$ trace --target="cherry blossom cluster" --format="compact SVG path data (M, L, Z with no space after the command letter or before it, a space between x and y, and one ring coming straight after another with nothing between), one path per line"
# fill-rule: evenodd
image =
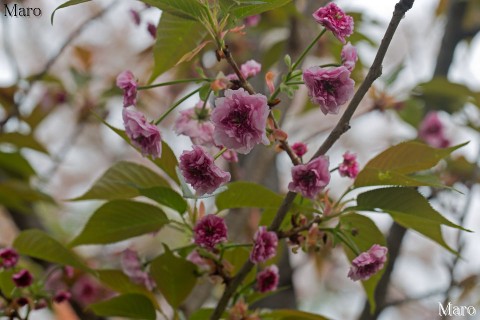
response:
M229 182L232 176L214 162L221 156L228 161L237 161L237 153L248 154L259 144L267 145L276 140L286 143L287 136L272 119L271 109L274 105L275 89L271 72L267 73L266 82L272 96L268 97L252 90L247 81L261 72L262 66L257 61L249 60L236 69L236 73L220 76L210 82L210 86L217 96L212 107L208 101L199 101L191 108L181 111L174 124L176 134L188 136L193 144L191 150L184 150L179 159L179 169L184 179L195 191L198 196L212 194L221 186ZM356 48L346 40L353 33L354 19L345 13L333 2L313 12L313 19L324 27L324 31L330 31L344 45L341 52L342 65L330 66L311 66L300 72L311 100L325 115L339 113L341 107L353 97L355 81L350 76L358 59ZM329 156L318 156L303 164L303 158L308 150L307 145L298 141L291 146L291 151L297 158L291 170L291 181L288 185L288 189L312 200L316 200L330 182L331 172L338 169L340 176L355 179L359 172L359 166L355 155L347 151L343 156L343 162L334 170L329 170L330 162ZM131 142L144 156L161 157L161 134L156 124L148 122L143 114L134 109L137 101L138 82L130 71L124 71L117 77L117 86L123 90L123 116L125 131ZM221 251L228 237L228 231L224 219L216 215L211 214L200 217L193 229L193 241L198 247L190 253L188 259L198 265L201 270L228 278L228 273L223 273L225 268L216 254ZM368 251L360 254L353 261L349 276L353 280L366 280L382 268L386 259L386 248L375 245ZM254 264L262 264L276 255L280 235L261 226L255 234L249 260ZM125 273L135 282L144 284L149 289L152 285L150 278L141 267L136 253L127 251L123 254L122 261ZM256 289L261 292L276 290L279 278L278 268L272 264L258 273ZM312 222L308 231L309 240L318 238L318 224ZM423 137L439 135L431 123L425 126ZM254 24L258 22L256 17L244 22ZM292 239L305 229L300 229L291 235ZM218 51L219 60L224 52Z

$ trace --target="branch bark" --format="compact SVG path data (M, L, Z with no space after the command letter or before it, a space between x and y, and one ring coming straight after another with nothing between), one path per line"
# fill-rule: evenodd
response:
M357 91L337 125L316 153L313 158L323 155L328 151L339 138L344 133L349 129L349 122L359 104L375 80L381 75L382 69L382 63L397 27L407 11L413 6L414 0L401 0L396 4L392 18L381 43L373 63L363 83ZM213 320L218 320L226 308L230 299L254 265L249 259L226 288L210 319ZM272 231L279 231L280 226L292 204L296 196L295 192L288 192L269 228Z

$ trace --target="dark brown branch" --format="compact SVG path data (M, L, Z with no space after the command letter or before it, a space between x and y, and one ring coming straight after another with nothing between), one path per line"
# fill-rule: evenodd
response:
M359 104L372 84L381 74L383 60L395 32L401 20L407 11L412 7L414 0L402 0L397 3L391 20L372 65L365 80L357 91L342 117L337 125L326 140L315 154L314 158L326 153L342 134L348 130L349 126L349 122ZM226 288L210 319L213 320L218 320L226 308L229 300L243 280L255 265L248 260ZM295 192L288 192L269 228L272 231L278 231L296 196Z

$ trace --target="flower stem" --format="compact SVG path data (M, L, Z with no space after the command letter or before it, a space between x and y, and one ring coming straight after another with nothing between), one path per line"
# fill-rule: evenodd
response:
M292 66L290 70L286 76L283 82L286 84L291 78L293 72L300 64L306 56L308 53L323 35L326 31L326 29L324 28L302 53L295 63ZM269 102L273 102L273 100L277 97L280 92L280 89L281 85L278 85L276 89L272 94L269 99Z
M200 88L198 88L181 99L177 101L174 105L163 114L155 123L157 125L163 121L172 111L182 103L192 96L197 93L202 89Z
M224 147L214 156L214 160L218 159L220 156L228 150L226 147Z
M137 90L145 90L153 88L166 86L183 83L198 82L206 81L211 83L212 79L204 78L193 78L191 79L184 79L166 82L137 87Z
M324 28L323 29L319 34L318 34L316 38L315 37L306 49L305 49L295 63L293 64L292 69L294 71L303 60L307 54L313 47L323 35L326 31L328 29Z

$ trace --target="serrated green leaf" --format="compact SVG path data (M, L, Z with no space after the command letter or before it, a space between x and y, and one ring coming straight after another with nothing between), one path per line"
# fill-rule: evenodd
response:
M386 244L385 237L372 220L365 216L357 214L350 214L341 217L340 222L344 230L344 234L353 241L361 252L365 252L373 246L371 245L378 244L384 247ZM384 272L385 267L369 279L361 282L366 293L372 310L375 310L376 306L375 297L374 295L377 284ZM345 252L349 260L352 261L356 256L356 254L346 246L343 246Z
M125 275L122 271L113 269L104 269L102 270L95 270L98 277L101 282L110 288L122 294L140 294L146 296L151 301L155 308L160 309L158 302L154 294L145 287L145 286L138 284L132 282L127 275Z
M417 180L410 174L432 168L442 159L446 157L454 151L466 144L466 143L449 148L437 149L416 141L410 141L401 143L386 150L368 162L365 167L358 175L353 186L358 187L380 185L400 185L411 186L430 185L426 180Z
M82 232L70 243L70 247L87 244L107 244L117 242L137 236L157 231L170 221L162 210L155 206L145 203L126 200L115 200L106 203L96 210L92 216L88 221Z
M8 133L4 133L0 135L0 143L8 143L14 145L18 148L27 148L47 154L48 152L43 145L38 142L32 135L26 135L16 132L10 132Z
M87 2L92 1L90 0L71 0L69 1L68 1L59 6L52 12L51 17L51 24L53 25L54 16L57 10L71 6Z
M120 317L124 317L132 319L139 319L156 320L156 314L155 309L151 301L143 295L135 294L125 294L123 295L117 296L105 301L89 305L89 309L93 311L96 315L108 317L112 316Z
M160 9L164 12L180 17L183 19L189 19L199 21L207 15L207 11L206 7L202 5L199 1L195 0L140 0L143 2Z
M266 208L278 208L284 199L278 194L258 184L250 182L239 181L228 184L228 189L217 196L216 203L218 210L223 210L233 208L243 208L247 207Z
M451 252L457 254L454 250L448 246L443 237L441 230L441 225L447 226L468 231L445 218L440 213L433 209L427 200L416 190L412 188L393 187L371 190L357 196L357 206L351 209L358 210L388 213L399 224L407 228L412 229L436 242Z
M259 14L268 11L276 9L285 5L291 2L291 0L233 0L220 0L220 5L224 14L230 14L240 19L250 16Z
M153 82L158 76L175 66L184 55L193 50L202 42L206 35L206 31L202 24L196 21L188 20L183 19L167 12L163 12L157 27L157 36L153 51L154 53L154 66L148 83Z
M188 260L175 256L165 245L165 253L154 259L151 264L150 272L157 285L158 288L170 305L175 309L179 307L182 302L186 299L196 284L197 279L195 275L196 270L196 266Z
M80 200L103 199L107 200L132 198L140 195L139 188L162 187L167 187L169 186L166 180L148 168L132 162L120 161L107 170L94 184L91 189L81 196L72 200L76 201Z
M262 313L262 319L265 320L327 320L329 319L323 316L311 313L300 311L294 310L280 309L271 312L264 315Z
M20 254L26 255L53 263L69 266L88 272L92 272L73 252L65 247L59 242L51 237L43 231L31 229L21 232L14 241L13 246Z
M175 210L179 213L182 214L187 210L188 204L182 196L173 190L169 188L161 187L152 187L154 188L139 189L141 195L145 196L159 203Z

